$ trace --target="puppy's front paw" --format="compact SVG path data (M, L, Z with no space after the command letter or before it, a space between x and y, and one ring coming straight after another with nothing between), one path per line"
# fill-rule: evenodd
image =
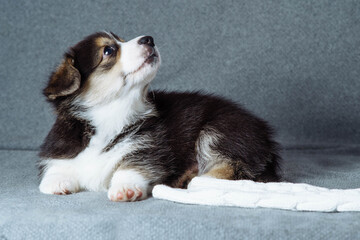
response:
M79 191L79 185L78 183L73 177L60 174L52 174L48 175L45 175L41 182L39 186L39 188L42 193L49 194L55 194L59 195L68 194L74 193Z
M115 186L111 186L109 190L108 191L108 198L112 201L134 201L141 200L145 198L146 198L146 190L142 189L138 186L133 184L116 184Z
M111 181L111 185L108 191L108 198L112 201L133 201L142 200L147 197L148 186L148 182L137 172L133 170L118 170L114 175Z

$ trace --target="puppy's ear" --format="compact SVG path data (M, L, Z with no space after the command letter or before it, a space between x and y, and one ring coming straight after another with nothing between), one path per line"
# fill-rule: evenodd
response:
M78 70L74 66L74 62L73 58L68 54L63 61L58 67L56 71L51 75L48 85L43 92L46 97L50 100L54 100L58 97L70 95L80 88L80 84L81 76Z

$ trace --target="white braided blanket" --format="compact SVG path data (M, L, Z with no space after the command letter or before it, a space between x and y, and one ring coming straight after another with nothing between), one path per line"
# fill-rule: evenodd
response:
M310 211L329 212L360 211L360 189L330 189L314 186L307 184L279 182L281 183L262 183L246 180L239 180L235 181L229 180L224 180L207 177L195 177L190 183L187 189L177 189L162 185L156 185L152 192L154 198L163 199L186 204L198 204L220 206L233 206L251 208L261 207L283 209L297 211Z

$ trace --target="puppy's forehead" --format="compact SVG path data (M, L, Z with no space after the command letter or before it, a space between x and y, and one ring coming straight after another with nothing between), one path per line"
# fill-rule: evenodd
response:
M107 44L117 42L126 42L118 36L112 32L102 32L97 35L96 42L100 44Z
M111 32L110 33L106 32L97 32L97 33L90 35L87 37L82 41L77 44L77 45L79 48L84 47L91 47L89 46L95 44L96 47L102 47L106 45L110 45L117 44L120 42L124 42L124 40L119 37L115 34Z
M109 33L117 40L121 42L125 42L125 40L124 40L112 32Z
M124 42L124 40L123 40L115 34L111 32L110 33L106 32L102 32L95 35L94 34L94 39L93 39L96 45L101 47L101 46L114 44L118 44L118 42Z
M107 45L111 45L116 44L117 41L113 38L101 36L94 38L94 40L95 44L99 47L101 47Z

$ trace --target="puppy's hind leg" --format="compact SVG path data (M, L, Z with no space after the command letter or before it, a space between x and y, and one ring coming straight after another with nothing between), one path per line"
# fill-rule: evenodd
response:
M196 142L196 158L198 162L199 170L199 175L202 176L212 177L222 179L230 179L228 180L234 179L234 169L230 161L216 150L216 144L222 139L222 135L211 129L207 129L201 131L198 138Z
M278 181L280 178L277 172L280 157L277 155L276 144L269 140L261 142L260 140L254 141L240 141L242 137L235 132L226 136L218 132L211 128L201 131L196 143L196 156L199 167L199 176L208 176L221 179L236 180L250 180L263 182Z
M247 167L239 154L234 159L229 157L229 154L225 154L220 150L223 146L223 143L225 136L211 128L209 128L201 131L198 138L196 142L196 158L198 162L199 170L199 176L210 177L221 179L235 180L242 179L254 179L253 173L247 170ZM231 148L226 150L234 152Z

